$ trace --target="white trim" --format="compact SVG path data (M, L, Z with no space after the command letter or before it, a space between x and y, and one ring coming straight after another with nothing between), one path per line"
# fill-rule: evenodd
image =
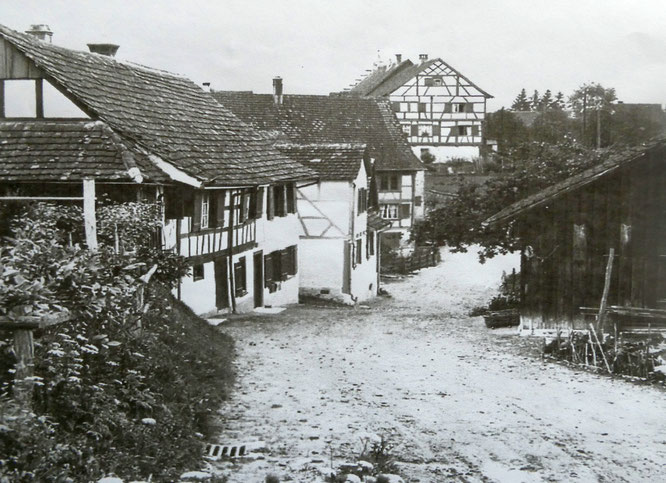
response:
M184 172L157 156L151 153L147 153L149 158L155 165L172 179L194 187L199 188L202 186L202 182Z

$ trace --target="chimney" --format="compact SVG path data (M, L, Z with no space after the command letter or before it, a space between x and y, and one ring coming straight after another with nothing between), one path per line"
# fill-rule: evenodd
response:
M211 92L211 83L209 82L202 82L203 90L207 92Z
M421 63L426 62L428 58L428 54L419 54L419 59Z
M29 30L26 30L25 33L29 34L39 39L39 40L46 41L47 36L50 44L52 41L52 37L53 33L50 29L48 25L44 24L32 24Z
M396 59L396 63L401 63L402 58L402 54L395 54Z
M273 95L274 101L276 105L281 105L283 101L283 82L281 77L277 76L273 79Z
M90 51L90 52L107 56L111 57L115 57L116 53L120 46L116 44L106 43L88 43L87 45Z

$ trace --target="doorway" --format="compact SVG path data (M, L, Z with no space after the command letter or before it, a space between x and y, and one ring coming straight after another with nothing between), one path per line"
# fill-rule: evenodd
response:
M216 306L218 310L230 307L229 306L228 279L228 274L227 261L226 257L217 257L214 261L215 286L216 302Z

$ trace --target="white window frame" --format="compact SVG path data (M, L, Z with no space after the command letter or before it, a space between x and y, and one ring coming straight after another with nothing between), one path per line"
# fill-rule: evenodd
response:
M383 204L381 207L381 215L382 219L393 220L399 220L399 204L395 203L391 203L389 204Z
M209 228L209 215L210 197L210 193L204 193L202 196L201 214L200 223L200 228L205 229Z
M466 107L467 103L454 103L453 106L453 112L456 113L465 113L465 105Z

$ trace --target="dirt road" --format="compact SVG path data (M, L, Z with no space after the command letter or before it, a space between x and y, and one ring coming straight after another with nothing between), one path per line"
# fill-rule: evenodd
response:
M663 481L666 474L666 400L664 391L541 362L535 341L504 332L486 330L481 319L466 317L468 309L489 297L501 265L479 267L469 263L470 257L446 256L442 265L385 286L394 296L357 309L297 307L276 315L237 319L219 326L237 340L239 383L233 399L221 410L228 420L220 441L264 440L268 449L263 458L239 464L225 463L218 465L234 482L261 482L269 472L299 482L322 481L322 474L344 462L354 462L362 448L361 440L376 435L384 436L397 445L393 451L405 481L489 481L512 482L563 481Z

